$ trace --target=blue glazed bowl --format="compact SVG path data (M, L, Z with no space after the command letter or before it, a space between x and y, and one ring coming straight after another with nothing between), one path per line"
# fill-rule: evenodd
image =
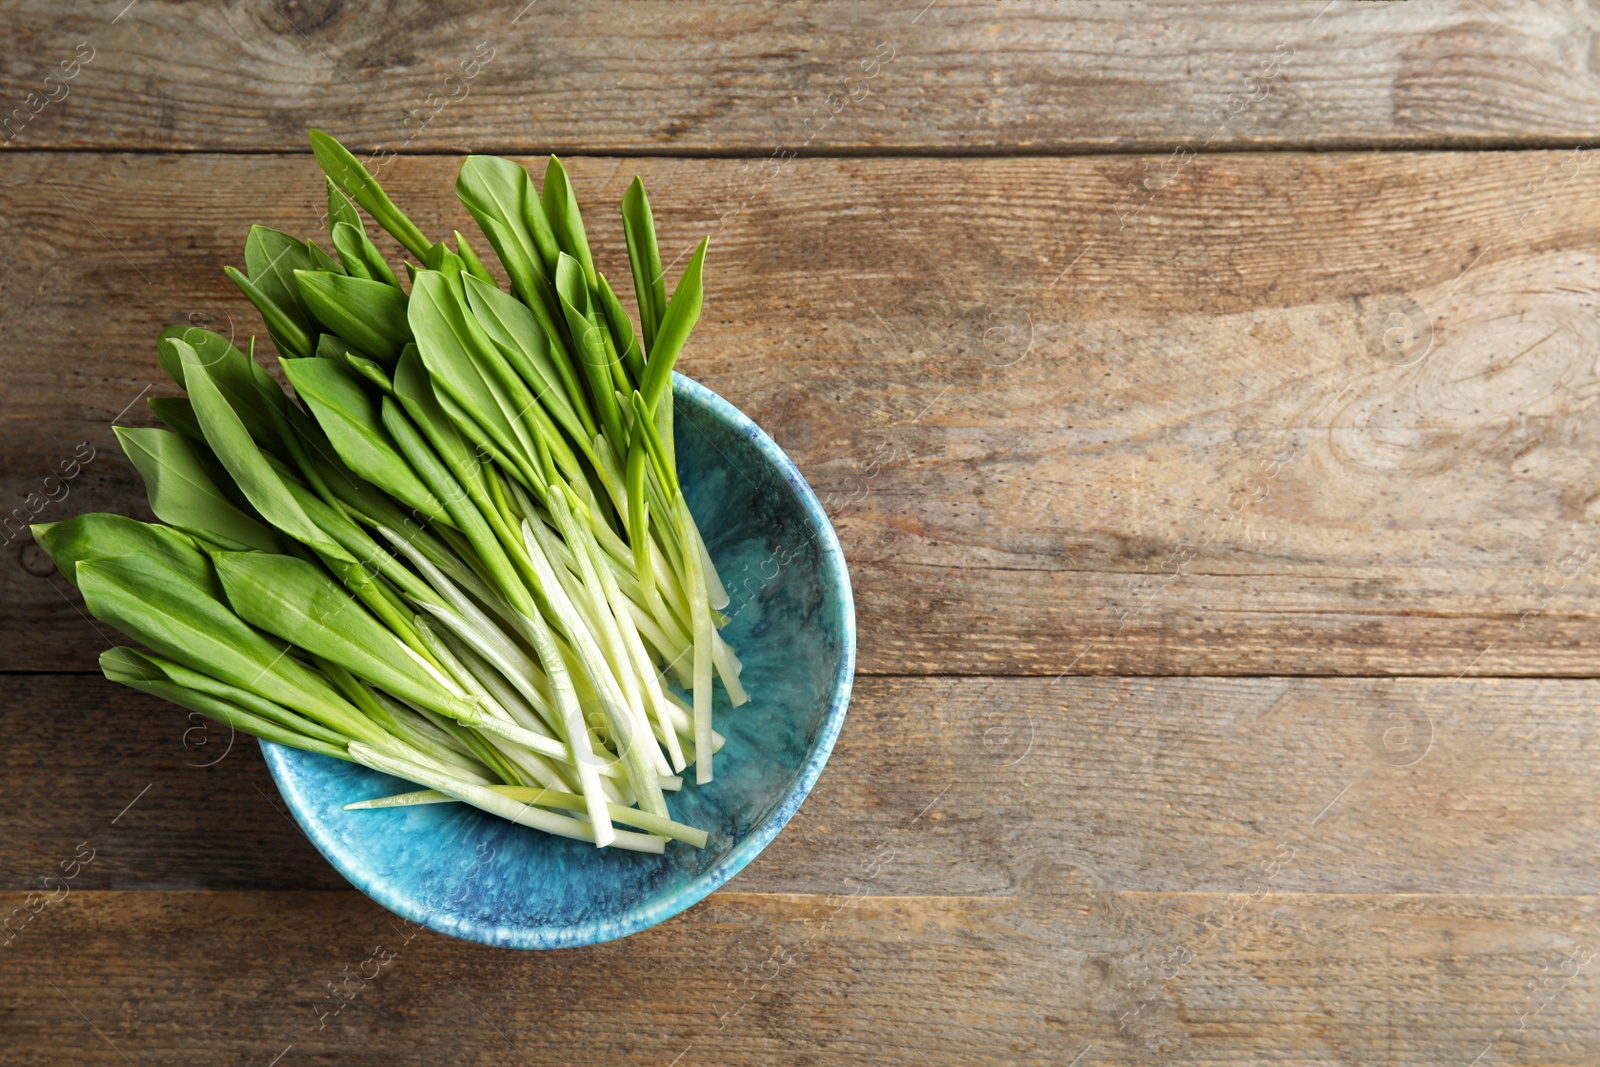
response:
M263 741L259 746L285 800L304 832L344 877L390 911L444 934L500 947L561 948L604 942L643 930L685 910L728 881L765 847L795 813L822 771L842 725L854 672L855 640L853 603L846 565L832 527L808 484L774 441L730 403L683 375L674 375L677 460L684 492L729 593L731 620L723 633L741 658L751 703L734 710L718 686L714 721L728 742L715 758L715 781L666 795L672 817L709 831L709 844L702 851L671 841L662 857L605 849L520 827L461 803L345 812L343 804L417 788L409 783L350 763Z

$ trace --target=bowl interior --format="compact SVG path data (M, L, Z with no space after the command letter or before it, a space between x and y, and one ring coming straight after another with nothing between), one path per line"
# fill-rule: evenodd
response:
M680 480L730 597L724 636L742 659L750 704L733 710L718 685L714 722L728 742L715 758L716 780L697 787L691 771L681 792L666 794L672 817L708 830L710 842L702 851L671 841L662 857L605 849L523 828L460 803L347 813L344 803L405 791L416 786L353 764L262 741L264 757L290 809L308 836L346 878L386 908L442 933L498 946L538 948L589 944L628 935L682 911L728 880L768 843L798 807L827 759L842 722L854 667L854 617L848 577L834 532L809 488L779 447L736 408L691 380L675 374L676 446Z

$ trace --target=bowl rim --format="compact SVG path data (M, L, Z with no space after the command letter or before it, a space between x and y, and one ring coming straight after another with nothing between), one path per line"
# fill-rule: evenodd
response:
M781 447L739 408L700 383L674 370L674 397L698 403L747 438L780 473L810 520L822 568L839 600L842 653L819 734L798 774L770 812L721 859L685 885L668 894L642 902L615 916L591 919L571 926L522 928L450 916L451 922L441 923L444 913L428 910L409 895L348 869L333 838L303 813L308 805L285 779L293 749L262 739L259 744L265 763L297 824L332 866L358 890L397 915L442 934L496 947L531 949L569 948L602 943L637 933L685 911L728 882L770 844L796 812L821 775L841 731L854 680L856 656L855 609L848 568L835 531L813 490Z

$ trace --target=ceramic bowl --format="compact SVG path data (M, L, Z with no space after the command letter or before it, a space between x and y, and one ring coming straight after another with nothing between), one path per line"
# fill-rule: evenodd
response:
M673 818L708 830L709 843L702 851L671 841L662 857L605 849L520 827L461 803L345 812L342 805L417 787L358 765L266 742L259 747L295 820L336 869L355 886L392 912L446 935L509 948L557 948L599 943L638 932L685 910L728 881L760 852L792 817L821 773L842 725L853 677L855 646L853 602L847 569L833 529L808 484L774 441L734 406L689 378L675 374L677 460L684 492L730 595L725 635L742 660L750 704L733 710L718 685L714 721L728 742L716 756L714 782L666 794Z

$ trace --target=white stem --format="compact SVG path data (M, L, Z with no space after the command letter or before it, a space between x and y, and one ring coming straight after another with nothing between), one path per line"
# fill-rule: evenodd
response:
M542 661L553 694L578 773L580 790L587 802L598 845L603 847L613 842L613 832L583 716L552 633L541 616L527 617L513 611L513 618ZM532 679L527 673L526 659L507 636L497 629L442 572L419 554L397 541L397 545L459 613L459 617L428 603L418 605L435 614L497 667L514 686L534 691Z
M597 841L599 825L556 814L528 804L517 802L492 789L444 774L426 766L392 756L359 742L352 742L350 756L356 761L373 769L413 781L517 823L578 840ZM620 848L658 854L664 851L664 837L613 830L611 843ZM609 814L606 810L606 827L610 827Z
M654 769L646 764L640 741L634 734L631 712L627 709L590 631L584 626L577 610L567 596L547 559L524 523L524 537L530 559L550 604L590 682L595 688L610 727L616 738L620 754L626 762L641 807L655 814L665 816L666 810ZM557 495L553 497L564 508L565 500Z

